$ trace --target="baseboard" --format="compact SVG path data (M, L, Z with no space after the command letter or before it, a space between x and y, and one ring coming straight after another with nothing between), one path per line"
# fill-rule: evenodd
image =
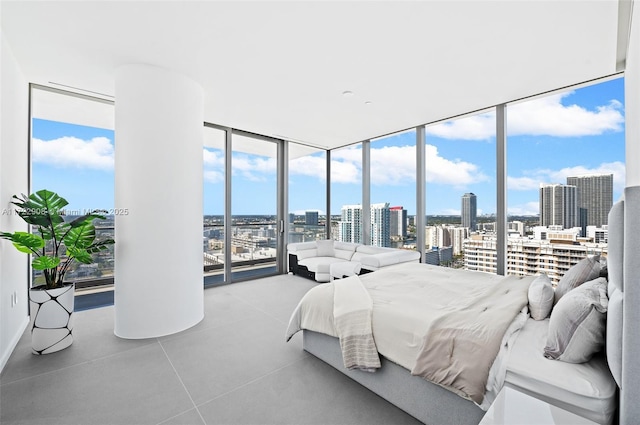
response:
M2 372L5 366L18 343L27 327L28 327L30 318L26 316L21 326L19 326L18 331L14 335L8 346L5 351L1 354L0 359L0 373Z

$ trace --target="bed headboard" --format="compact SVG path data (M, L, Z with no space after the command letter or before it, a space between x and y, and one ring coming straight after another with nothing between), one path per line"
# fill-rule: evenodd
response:
M620 403L619 410L620 424L636 423L640 415L640 360L640 278L640 186L625 188L623 199L614 204L609 214L608 225L609 232L607 261L609 282L608 286L609 300L607 323L607 341L606 346L607 360L612 373L620 389Z

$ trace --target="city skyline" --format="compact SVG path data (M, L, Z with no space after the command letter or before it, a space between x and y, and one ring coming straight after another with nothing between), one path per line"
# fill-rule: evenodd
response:
M538 215L538 190L541 183L564 183L569 176L608 173L613 174L613 199L619 199L624 182L624 103L622 78L513 105L507 107L508 145L507 167L508 175L508 214L513 215ZM469 191L477 194L477 216L495 213L495 126L492 112L430 126L426 130L426 152L427 174L426 193L427 215L460 215L460 196ZM69 200L72 209L113 208L113 160L115 148L113 131L34 119L32 151L32 190L44 188L56 191ZM410 215L415 215L415 134L411 131L371 141L371 203L388 202L392 205L403 205ZM276 196L275 159L234 152L233 215L274 214ZM290 201L289 212L297 214L314 210L326 215L324 193L324 152L289 160ZM339 214L341 205L361 203L361 148L351 147L332 151L332 215ZM223 202L219 152L203 149L204 176L204 214L223 214Z

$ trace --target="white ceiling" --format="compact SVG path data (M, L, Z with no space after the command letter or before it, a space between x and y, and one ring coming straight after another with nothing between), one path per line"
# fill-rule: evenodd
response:
M627 25L619 25L617 0L497 1L410 1L406 2L328 1L307 2L131 1L1 1L1 29L29 82L51 85L55 83L109 95L114 94L114 70L122 64L145 63L172 69L187 75L201 84L205 93L205 121L325 148L334 148L533 95L614 74L620 40L625 40ZM350 97L342 96L344 91L354 92Z

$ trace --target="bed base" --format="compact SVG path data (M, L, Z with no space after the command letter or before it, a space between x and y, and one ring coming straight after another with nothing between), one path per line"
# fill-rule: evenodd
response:
M307 330L303 330L303 346L304 350L332 366L349 377L422 422L429 425L459 425L472 424L477 425L481 420L485 412L472 402L462 398L451 392L422 378L411 375L408 370L388 360L381 356L382 367L374 373L345 369L338 338Z

